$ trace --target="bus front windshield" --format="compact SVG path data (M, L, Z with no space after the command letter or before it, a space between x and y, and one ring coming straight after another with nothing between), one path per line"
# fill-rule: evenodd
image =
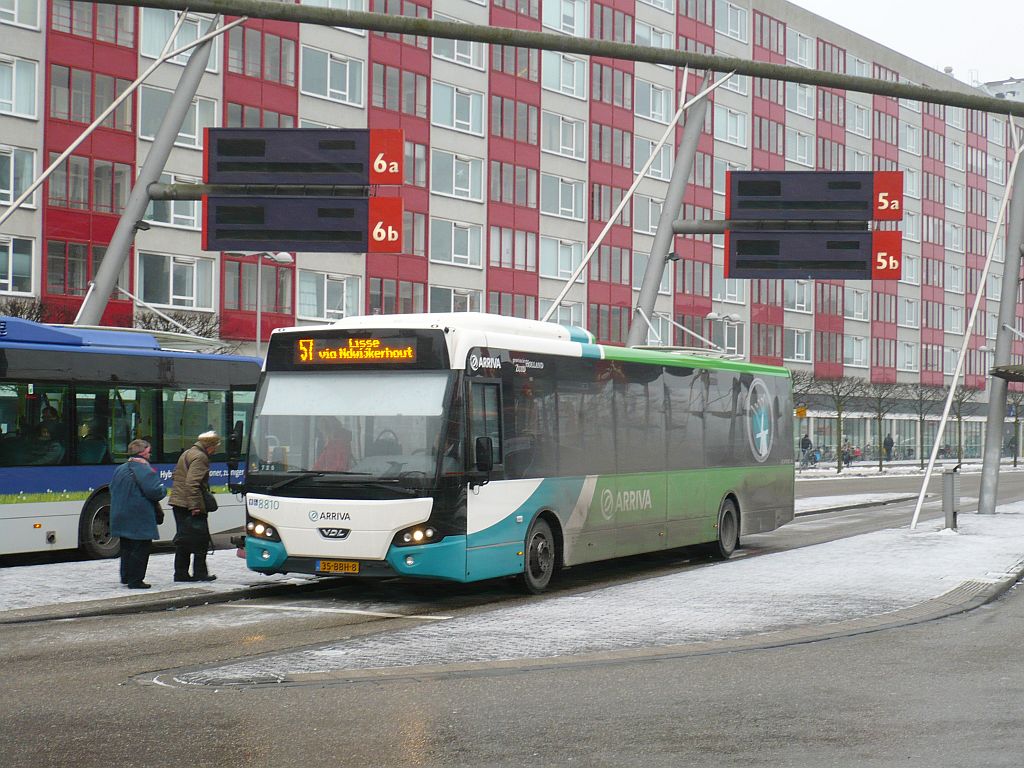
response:
M257 401L249 461L249 474L307 472L359 476L359 480L410 477L409 473L433 478L440 462L442 472L453 472L462 467L460 436L449 422L445 396L453 374L447 371L365 372L271 372L266 375Z

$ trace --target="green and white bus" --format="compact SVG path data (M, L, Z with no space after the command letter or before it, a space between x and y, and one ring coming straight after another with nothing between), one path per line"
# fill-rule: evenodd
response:
M247 522L245 553L248 567L259 572L423 577L467 582L516 575L529 592L542 592L557 569L625 555L702 544L723 559L732 555L743 535L772 530L794 518L794 472L791 381L788 370L692 353L598 345L584 329L480 313L355 316L328 326L280 329L272 334L257 396L245 483Z

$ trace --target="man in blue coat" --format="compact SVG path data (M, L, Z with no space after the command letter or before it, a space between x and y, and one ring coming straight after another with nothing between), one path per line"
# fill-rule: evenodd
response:
M111 506L110 516L111 534L120 537L120 581L131 589L148 589L151 585L144 581L148 565L151 542L159 536L157 526L164 521L158 503L166 494L166 489L160 481L158 473L150 464L151 445L145 440L135 439L128 446L130 459L116 468L110 484Z

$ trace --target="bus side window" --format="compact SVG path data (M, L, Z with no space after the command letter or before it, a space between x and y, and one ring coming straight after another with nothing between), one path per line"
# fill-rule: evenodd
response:
M471 438L470 445L474 445L477 437L491 437L493 449L492 457L495 464L500 464L502 460L502 447L500 423L500 384L494 383L473 382L471 386L470 411L470 430Z

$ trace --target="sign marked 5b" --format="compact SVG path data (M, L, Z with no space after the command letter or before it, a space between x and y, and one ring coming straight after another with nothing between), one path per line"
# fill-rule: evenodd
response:
M900 280L902 271L902 233L898 231L888 231L873 231L872 236L872 260L871 279L876 280Z

